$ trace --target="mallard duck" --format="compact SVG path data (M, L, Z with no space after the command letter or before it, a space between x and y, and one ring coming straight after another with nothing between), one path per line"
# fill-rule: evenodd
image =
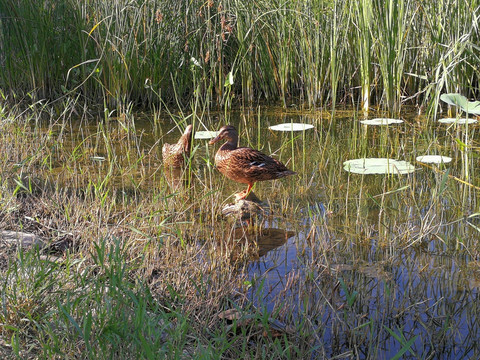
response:
M247 189L236 195L237 200L245 199L255 182L277 179L287 176L296 174L296 172L290 170L281 162L254 149L246 147L238 147L238 133L234 126L228 125L222 127L217 137L211 140L208 144L213 144L221 140L227 140L217 152L215 156L215 165L220 172L227 177L235 181L248 185Z
M165 168L181 168L185 166L187 160L190 156L190 150L191 152L193 125L188 125L185 130L183 134L180 138L177 143L173 145L166 143L164 144L162 149L163 161Z

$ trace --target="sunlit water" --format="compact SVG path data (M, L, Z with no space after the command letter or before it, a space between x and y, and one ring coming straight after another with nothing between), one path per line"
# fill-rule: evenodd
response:
M479 251L480 223L474 214L478 209L478 191L464 182L479 186L477 153L475 147L465 156L461 143L477 146L477 126L469 124L469 130L431 123L426 125L426 119L408 113L403 116L405 123L381 127L364 127L352 111L338 111L333 121L330 114L284 114L264 109L259 113L233 113L228 122L235 124L241 133L240 145L255 147L268 154L273 153L299 174L292 177L257 184L253 191L271 208L263 227L290 231L295 234L258 259L253 259L247 264L248 297L259 307L278 317L294 316L297 323L308 321L318 326L318 336L313 346L319 346L328 357L341 354L349 349L349 338L364 344L357 351L372 358L372 350L377 349L379 358L391 358L403 348L409 348L402 358L422 358L429 354L435 358L476 358L480 353L480 335L478 287L480 283ZM363 157L383 157L409 161L417 167L411 175L359 175L347 173L343 168L343 161ZM195 167L200 179L208 158L212 160L217 147L208 147L205 140L196 140ZM297 133L278 133L268 130L269 126L285 122L304 122L314 125L315 129ZM453 157L453 162L447 166L423 166L415 162L416 155L437 154ZM136 122L136 133L143 133L141 144L148 150L158 140L150 121ZM244 185L225 179L215 171L216 182L226 203L230 195L244 189ZM162 127L158 149L164 141L175 142L181 132L167 121ZM226 123L222 115L214 115L205 126L197 122L195 130L216 130ZM107 156L103 152L94 156Z

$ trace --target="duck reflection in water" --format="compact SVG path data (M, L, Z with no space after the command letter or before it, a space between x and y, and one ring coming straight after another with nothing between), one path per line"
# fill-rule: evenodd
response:
M275 228L264 228L264 217L267 210L263 206L265 205L251 190L245 199L236 199L235 203L225 206L222 210L222 214L227 217L234 219L233 227L229 231L223 244L227 246L227 251L230 261L234 263L240 263L243 261L252 261L257 260L272 250L281 246L286 243L289 238L295 235L295 232L287 230Z
M253 261L257 260L271 251L285 244L289 238L295 235L294 231L285 230L276 228L265 228L252 231L244 227L235 227L228 236L226 243L230 260L233 263L240 263L246 261Z

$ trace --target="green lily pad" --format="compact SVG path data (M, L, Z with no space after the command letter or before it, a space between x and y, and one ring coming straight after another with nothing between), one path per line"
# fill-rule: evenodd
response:
M309 129L314 128L314 126L310 124L298 123L283 123L285 124L281 124L270 126L269 129L276 131L286 131L284 132L291 131L303 131Z
M216 137L219 133L219 131L196 131L195 134L194 138L197 139L211 139Z
M470 101L464 96L457 93L448 93L440 95L440 99L450 105L455 106L459 108L463 111L470 114L476 115L480 115L480 101Z
M436 164L449 163L452 161L452 158L450 157L438 155L422 155L424 156L420 156L416 157L416 160L423 163L432 163Z
M357 159L345 161L343 164L346 171L357 174L406 174L414 172L415 168L413 165L406 161L383 158L364 158L360 159Z
M469 123L467 124L472 124L477 122L477 120L476 119L458 118L460 119L454 118L445 118L437 120L439 123L452 124L456 124L463 125Z
M363 124L366 125L377 125L375 126L387 125L403 123L404 121L399 119L383 118L376 118L372 119L359 121Z

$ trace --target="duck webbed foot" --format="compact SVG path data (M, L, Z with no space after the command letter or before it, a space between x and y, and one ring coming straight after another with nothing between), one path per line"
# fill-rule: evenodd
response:
M238 203L239 201L244 200L254 202L258 204L262 203L262 200L258 198L254 192L253 191L249 191L248 194L246 191L242 191L242 192L235 194L235 203Z

